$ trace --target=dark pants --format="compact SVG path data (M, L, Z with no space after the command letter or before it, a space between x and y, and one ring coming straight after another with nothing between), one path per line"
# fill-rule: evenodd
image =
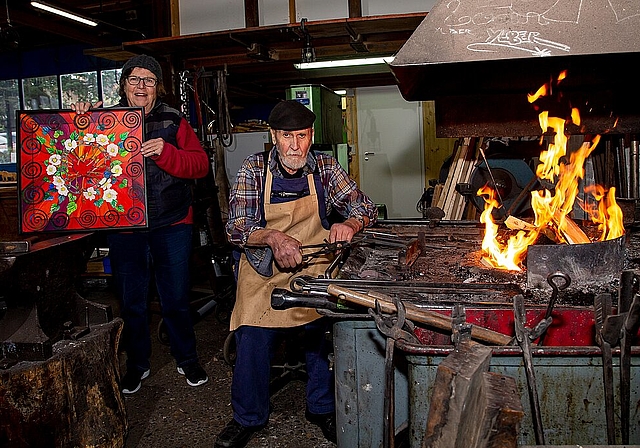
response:
M259 426L267 423L270 410L269 386L271 377L271 367L276 349L286 335L298 332L304 327L304 347L307 376L306 397L307 409L315 415L335 412L334 383L333 373L329 368L328 356L331 348L330 342L326 340L325 334L329 327L325 319L321 319L304 326L286 329L280 328L265 328L242 326L235 330L236 346L236 359L231 390L234 419L245 426Z
M181 224L148 231L139 231L111 234L108 238L110 259L116 287L121 300L121 315L124 321L122 345L127 354L127 368L142 371L150 368L151 340L148 305L150 279L153 271L156 289L160 300L163 320L169 337L171 352L178 366L184 366L197 361L196 342L192 319L189 294L190 286L189 265L192 243L192 225Z

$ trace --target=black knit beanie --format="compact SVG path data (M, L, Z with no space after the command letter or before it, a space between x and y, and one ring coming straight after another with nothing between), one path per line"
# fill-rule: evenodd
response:
M162 70L160 65L156 59L150 56L142 54L134 56L127 61L124 65L122 69L122 74L127 76L133 68L138 67L146 69L150 71L157 77L158 81L162 81Z

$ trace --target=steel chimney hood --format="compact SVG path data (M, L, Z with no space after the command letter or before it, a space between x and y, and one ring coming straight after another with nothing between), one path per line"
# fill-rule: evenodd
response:
M583 126L574 133L640 133L640 87L635 65L640 58L640 2L632 0L442 0L436 4L396 55L390 66L404 98L409 101L436 100L437 134L441 137L479 136L519 136L540 134L537 113L527 101L527 93L534 93L543 83L555 80L562 71L567 70L567 77L559 86L562 92L563 104L549 104L550 111L570 105L579 109L582 115Z

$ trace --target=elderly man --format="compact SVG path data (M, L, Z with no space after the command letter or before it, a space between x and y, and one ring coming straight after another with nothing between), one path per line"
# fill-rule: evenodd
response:
M320 427L327 440L336 442L334 382L328 359L331 348L326 336L330 324L313 309L299 308L275 310L269 305L273 288L288 288L291 278L296 275L322 275L331 261L331 256L317 257L310 263L303 263L302 246L327 242L350 241L355 234L376 221L377 215L375 204L361 191L334 157L321 152L312 152L314 113L296 100L279 102L268 116L272 141L276 143L270 151L249 156L242 164L230 196L229 218L226 227L229 241L238 247L240 255L237 266L237 294L230 327L236 338L236 362L233 373L232 394L233 418L217 437L215 447L244 447L254 433L267 425L270 411L269 390L271 364L278 341L288 332L304 331L306 342L304 347L308 380L306 390L306 419ZM339 214L340 220L330 219Z

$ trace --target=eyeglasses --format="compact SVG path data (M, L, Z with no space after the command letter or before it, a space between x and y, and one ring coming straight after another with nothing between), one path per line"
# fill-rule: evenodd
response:
M158 81L156 78L148 77L129 76L126 79L129 84L133 86L137 86L142 81L143 85L146 87L154 87L156 86Z

